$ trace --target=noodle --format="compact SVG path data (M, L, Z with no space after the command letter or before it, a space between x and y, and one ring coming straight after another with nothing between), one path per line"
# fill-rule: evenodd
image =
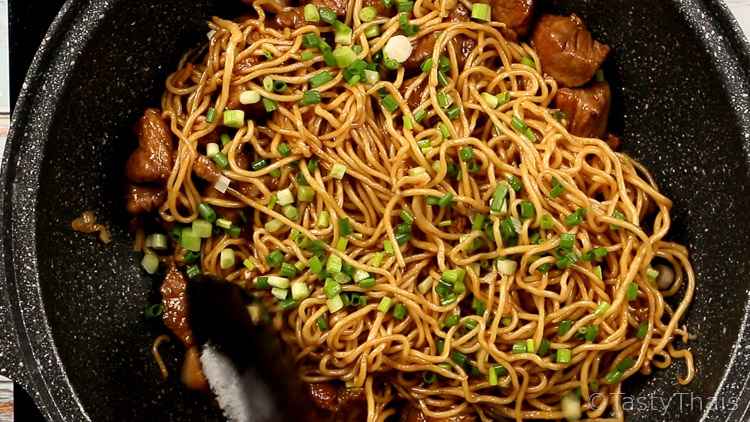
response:
M469 414L488 420L502 415L516 420L564 418L561 402L579 388L582 410L592 418L624 419L619 392L624 379L683 358L689 370L679 383L689 383L695 376L691 351L673 345L674 338L688 339L688 331L679 325L694 294L695 278L685 247L664 240L669 230L671 201L660 193L649 171L626 155L613 151L603 140L571 136L550 105L558 89L556 81L542 74L533 48L504 38L501 23L448 22L446 2L418 0L413 9L419 37L438 34L430 71L408 81L403 66L372 83L347 83L344 73L328 67L317 50L312 59L302 60L305 34L327 34L327 25L277 29L270 25L261 1L254 4L256 15L236 22L213 17L208 48L187 54L169 80L160 106L180 144L168 183L168 199L159 211L163 221L187 224L200 217L199 203L240 213L248 221L240 237L216 233L201 244L200 271L246 285L254 300L269 312L273 326L295 351L302 378L308 382L337 380L365 391L367 421L383 421L407 400L432 418ZM362 47L359 56L370 63L399 29L399 17L360 22L361 1L351 2L346 23L354 27L353 43ZM206 195L194 177L198 159L221 132L230 135L221 149L229 164L221 173L231 182L225 194ZM266 119L247 120L235 131L220 124L232 91L255 91L277 108ZM263 289L261 276L280 274L277 250L288 265L299 263L289 281L306 284L310 294L298 300L279 299L290 291ZM653 281L652 259L674 268L674 282L662 292ZM316 88L322 98L319 104L302 105L303 95L325 67L334 77ZM452 39L460 35L476 41L462 69ZM411 109L404 96L425 89L429 97L418 109ZM508 101L494 108L483 94L509 93ZM292 205L278 205L286 188L298 194ZM327 275L316 274L308 267L326 258ZM242 154L266 161L266 166L242 164ZM364 33L371 25L382 25L381 35L367 39ZM449 95L459 114L449 117L443 95ZM265 77L284 83L285 89L270 89L262 82ZM226 249L247 266L223 263ZM325 285L335 283L342 292L327 297ZM312 190L314 198L300 202L300 188ZM448 58L448 72L438 69L442 55ZM384 105L386 96L397 101L392 112ZM535 60L535 68L520 63L524 56ZM371 286L347 279L351 277L375 281ZM564 233L573 233L572 245L562 238Z

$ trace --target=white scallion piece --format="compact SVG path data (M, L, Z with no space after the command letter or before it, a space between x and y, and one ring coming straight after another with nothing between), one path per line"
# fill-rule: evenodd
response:
M273 296L277 298L279 300L285 300L287 297L289 292L288 289L276 288L272 288L271 292Z
M515 274L517 268L517 264L514 260L501 259L496 260L496 267L497 271L503 275L509 276Z
M277 204L283 206L289 205L293 203L294 203L294 197L292 193L289 188L287 188L277 192Z
M412 53L413 48L408 38L403 35L397 35L390 38L383 49L384 53L390 58L400 63L404 63L409 58Z
M221 175L215 184L214 187L216 190L222 193L225 193L230 184L231 180L225 176Z
M288 279L284 277L269 275L270 276L266 276L266 280L269 285L273 287L285 289L289 288L290 284Z
M206 156L210 158L211 158L220 152L220 148L218 144L216 143L208 143L206 147Z
M242 92L239 97L240 104L246 105L258 103L262 99L259 93L253 90L248 90Z

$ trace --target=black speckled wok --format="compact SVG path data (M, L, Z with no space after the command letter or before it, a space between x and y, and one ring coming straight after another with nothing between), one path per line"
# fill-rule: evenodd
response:
M123 163L135 143L130 128L145 107L158 104L164 79L175 66L182 51L205 39L205 19L213 13L231 14L239 11L213 10L211 4L181 0L68 1L56 19L30 69L18 103L3 162L0 207L2 238L0 275L0 374L13 377L31 394L49 420L221 420L211 398L182 389L176 377L162 383L149 352L152 339L164 330L159 323L144 320L143 307L158 298L153 280L143 274L131 246L121 192ZM686 321L697 338L691 344L699 374L692 384L680 387L675 380L685 369L679 364L624 383L628 421L744 421L750 395L750 326L747 321L750 283L750 196L748 167L750 150L750 89L748 45L724 6L718 1L683 0L677 1L589 0L554 2L547 7L581 15L599 39L614 47L605 69L615 89L612 131L623 135L625 150L651 168L663 192L674 200L672 238L689 246L699 283ZM112 228L114 242L104 248L92 237L72 232L69 224L81 211L91 209ZM174 343L165 348L174 372L180 351Z

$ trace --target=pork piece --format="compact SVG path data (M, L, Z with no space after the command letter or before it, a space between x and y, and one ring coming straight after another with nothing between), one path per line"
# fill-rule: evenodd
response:
M611 101L610 85L606 82L597 82L582 88L561 88L557 93L555 99L556 107L566 114L568 121L568 129L570 133L577 136L595 138L603 138L606 132Z
M173 163L173 153L172 136L168 125L161 117L160 110L151 108L147 110L138 122L135 129L139 144L135 151L131 154L126 164L126 176L130 181L138 183L164 181L168 179Z
M196 175L201 178L209 182L214 183L218 180L221 175L221 172L211 159L204 155L198 154L193 164L193 170Z
M285 28L297 29L305 25L303 7L288 7L278 12L271 22L271 27L282 31Z
M406 412L402 414L401 421L404 422L476 422L476 417L469 415L460 415L447 418L433 418L426 416L417 406L407 406L409 407Z
M165 202L167 195L166 190L162 187L137 185L133 184L129 184L126 189L126 208L128 212L133 215L146 214L156 210Z
M570 16L543 15L537 24L532 35L532 41L541 62L543 70L563 86L570 87L578 87L586 84L600 67L609 53L609 46L595 41L581 19L574 14Z
M534 11L535 0L492 0L488 3L491 5L491 14L492 20L504 23L509 31L511 38L516 39L520 37L524 37L528 34Z
M429 93L427 89L426 90L428 79L423 77L422 83L421 81L418 86L409 92L408 96L406 96L407 90L412 84L417 77L404 81L400 89L401 94L403 95L409 107L413 111L429 97Z
M319 8L323 7L331 9L340 17L344 17L346 15L348 2L347 0L313 0L308 2L320 7Z
M406 70L413 70L418 69L425 60L432 56L439 34L433 32L425 36L421 37L415 41L414 48L411 55L404 64ZM469 55L476 46L476 40L464 35L459 34L450 41L456 51L458 63L459 67L463 67ZM463 4L459 3L457 7L450 12L447 20L450 22L464 22L469 20L470 16L470 11ZM443 54L447 55L447 51Z
M162 304L164 309L162 317L164 323L173 333L177 337L182 341L186 348L190 348L194 343L192 331L188 321L187 281L186 277L177 267L174 262L170 262L168 270L160 290L162 295Z
M605 141L608 145L613 151L619 151L621 147L622 143L621 139L618 136L611 133L608 133L606 138Z
M349 388L344 386L338 387L333 383L329 382L309 383L309 391L313 402L317 408L326 411L333 413L332 421L339 422L351 422L360 421L365 419L364 412L366 407L364 393L363 389Z

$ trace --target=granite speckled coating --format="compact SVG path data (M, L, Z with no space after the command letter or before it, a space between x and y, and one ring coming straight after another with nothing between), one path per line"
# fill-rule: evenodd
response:
M210 4L177 0L109 1L69 1L60 12L34 61L17 107L4 159L0 205L2 240L0 267L0 319L9 329L0 330L0 374L16 379L34 397L48 420L222 420L211 398L182 390L175 376L163 383L149 353L152 338L163 331L159 324L143 319L143 307L157 299L155 281L139 271L138 256L132 253L121 196L121 169L134 141L130 128L144 107L157 105L165 76L174 68L181 52L205 37L204 20L214 12ZM685 371L681 364L627 381L623 390L628 398L648 398L651 405L628 408L628 421L745 421L750 392L746 385L750 371L750 261L750 228L747 224L750 148L750 63L747 44L721 2L692 0L652 2L649 7L629 0L551 1L554 10L579 13L597 36L614 48L604 70L614 86L613 130L623 135L627 151L648 166L665 194L674 200L672 238L689 246L699 286L686 323L699 338L691 343L699 373L692 385L680 386L674 380ZM68 222L89 208L112 229L114 242L104 248L92 237L72 232ZM180 348L175 343L165 347L173 374Z

